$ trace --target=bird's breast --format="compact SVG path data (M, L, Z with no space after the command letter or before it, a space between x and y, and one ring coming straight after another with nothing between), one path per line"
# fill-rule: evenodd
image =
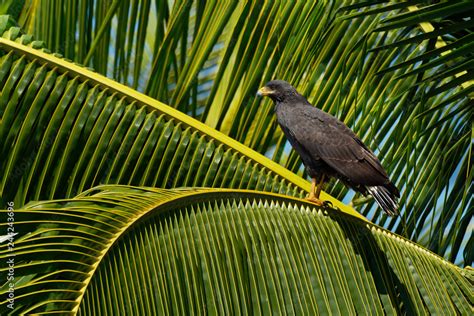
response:
M305 114L305 110L302 106L294 105L291 106L282 104L281 105L277 105L275 111L277 118L278 123L282 126L288 127L291 129L302 125L307 124L309 117Z

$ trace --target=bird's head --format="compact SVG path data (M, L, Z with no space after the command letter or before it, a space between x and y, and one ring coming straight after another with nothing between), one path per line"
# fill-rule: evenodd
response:
M296 97L296 98L300 96L296 89L287 82L282 80L273 80L266 83L263 87L258 90L257 95L262 96L266 96L270 97L273 101L277 101L282 102Z

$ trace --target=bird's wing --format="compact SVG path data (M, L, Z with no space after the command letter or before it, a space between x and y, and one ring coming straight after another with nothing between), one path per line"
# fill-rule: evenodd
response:
M290 126L290 132L301 147L314 159L321 159L336 171L340 175L355 184L368 185L381 185L389 182L388 176L381 165L379 161L375 156L357 137L350 129L337 119L315 108L309 108L314 110L303 112L301 116Z

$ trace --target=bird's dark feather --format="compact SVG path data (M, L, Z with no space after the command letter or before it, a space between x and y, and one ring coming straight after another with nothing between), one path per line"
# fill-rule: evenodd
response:
M354 183L364 185L382 185L389 182L387 175L375 156L365 146L361 146L357 136L348 128L344 125L337 122L335 118L324 112L314 107L304 104L298 104L291 107L286 107L282 106L278 108L277 113L279 123L288 138L293 140L295 150L302 156L310 156L303 159L308 161L321 159L329 166L334 169L343 180L348 180Z

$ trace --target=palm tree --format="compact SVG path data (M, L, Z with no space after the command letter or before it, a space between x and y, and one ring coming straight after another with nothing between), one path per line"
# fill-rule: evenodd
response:
M34 1L16 11L18 1L6 6L27 30L70 59L93 67L97 73L42 51L45 45L20 32L7 17L1 17L0 101L2 152L1 196L4 201L15 201L15 228L23 233L15 237L16 311L36 312L58 310L85 313L122 310L138 313L152 310L187 313L207 310L218 312L281 311L332 313L351 312L469 312L471 270L456 267L415 245L357 217L357 213L330 196L334 207L351 216L329 209L317 209L298 199L308 191L308 183L260 154L264 154L304 177L300 162L273 123L270 104L260 102L253 97L257 87L272 77L285 78L301 88L313 103L343 119L379 152L395 179L403 187L404 215L401 220L390 220L380 215L371 202L356 197L352 202L367 218L424 245L458 264L472 262L467 231L472 211L468 196L473 175L470 167L472 102L471 23L469 5L444 3L420 8L403 4L338 6L322 3L206 3L176 2L171 6L147 1L75 2ZM353 197L336 183L329 192L345 201ZM186 190L177 187L232 188ZM131 87L126 87L98 74L102 73ZM122 186L93 187L100 184L126 184ZM1 252L5 258L10 252L6 244ZM8 278L8 268L2 270L2 280ZM261 191L284 193L286 197ZM141 304L129 304L140 297ZM1 291L8 294L7 282ZM108 287L121 290L105 292Z

